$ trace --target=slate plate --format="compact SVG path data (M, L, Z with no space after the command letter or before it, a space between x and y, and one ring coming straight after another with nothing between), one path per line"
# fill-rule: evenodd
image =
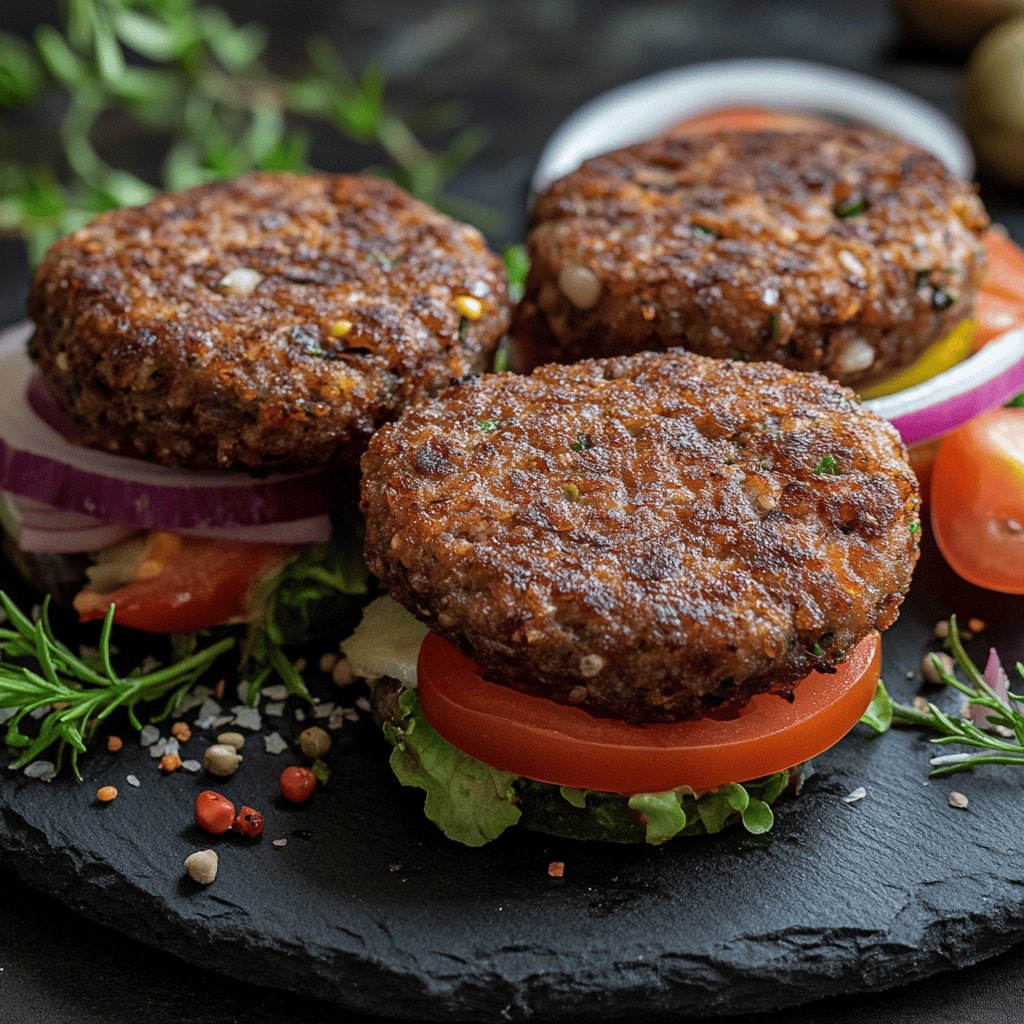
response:
M419 817L416 794L398 789L386 768L384 744L365 721L337 733L331 785L298 810L273 797L278 771L297 757L266 755L258 736L248 741L243 769L219 789L265 810L267 833L256 845L233 837L212 840L190 824L192 799L210 780L181 773L165 778L132 739L119 755L97 754L85 760L86 782L41 782L6 775L0 788L0 856L30 882L90 917L180 957L236 977L318 995L352 1011L420 1019L681 1019L784 1006L835 994L894 986L989 956L1024 938L1022 791L1016 772L998 769L927 783L929 747L915 732L895 732L875 740L861 729L816 763L816 772L801 798L779 805L776 830L770 837L721 836L655 849L584 845L520 832L477 852L449 844ZM928 544L910 602L885 644L885 676L905 699L917 688L904 674L918 667L936 620L954 610L989 621L982 641L999 643L1009 661L1024 656L1024 600L982 593L955 580ZM182 875L185 855L210 844L220 851L221 869L215 885L201 890ZM120 799L102 808L92 801L98 784L117 783ZM945 801L953 787L970 795L969 811L953 811ZM862 784L868 798L851 806L840 798ZM565 878L547 876L551 860L565 861ZM290 718L276 724L286 736L300 729ZM195 737L184 752L200 752L206 740ZM127 773L139 775L140 789L123 784Z

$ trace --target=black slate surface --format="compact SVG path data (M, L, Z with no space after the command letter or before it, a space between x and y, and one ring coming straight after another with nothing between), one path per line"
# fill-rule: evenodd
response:
M505 219L490 235L497 245L520 237L526 179L546 137L579 103L612 86L663 68L719 57L758 56L802 57L853 68L901 85L956 116L961 67L900 46L888 0L633 0L440 2L436 0L395 0L370 6L359 0L320 0L283 5L267 0L222 0L238 19L266 20L272 29L274 66L286 67L301 60L301 37L314 30L333 38L356 68L377 59L389 74L389 95L404 109L452 97L464 104L470 120L488 127L489 142L451 190L498 207ZM81 895L67 888L65 873L38 875L32 890L8 869L0 871L0 1022L15 1024L62 1021L78 1024L175 1024L183 1020L256 1024L354 1024L357 1018L315 998L322 993L315 980L295 974L291 980L304 996L236 982L211 972L224 968L215 935L211 951L193 950L201 969L79 917ZM826 1000L799 1009L730 1018L735 1024L959 1024L1019 1024L1024 997L1024 945L964 971L913 984L894 966L891 972L900 989ZM920 574L911 605L887 643L915 667L935 619L953 610L988 616L1021 653L1021 605L959 585L946 573ZM934 802L936 817L925 836L944 851L943 868L966 875L948 826L989 841L983 808L1020 798L1020 783L994 770L954 782L972 797L968 814L947 810L932 787L921 788ZM12 241L0 238L0 325L21 319L28 275L23 253ZM26 33L55 13L55 2L7 0L0 7L0 29ZM146 139L127 136L114 124L106 126L108 144L140 173L152 172L160 156ZM1024 239L1024 203L1019 195L984 181L982 195L994 216ZM911 796L924 778L928 751L910 737L889 737L879 742L909 744L897 767ZM316 160L337 168L360 166L367 158L333 138L316 139ZM44 153L53 134L48 112L18 138L28 152ZM997 919L985 925L994 944L1014 942L1019 922L1010 915L1005 936ZM865 867L865 878L883 878L900 865L896 854ZM992 842L991 860L1019 863L1019 839L1005 851ZM898 803L888 825L898 840L905 815ZM958 963L982 954L969 944L956 950ZM847 782L870 784L870 802L881 794L856 771ZM744 1010L767 1009L759 990ZM674 900L684 900L695 883L689 879ZM448 890L459 891L463 881L453 872ZM11 140L0 139L0 155L11 153ZM714 872L695 884L715 886ZM0 776L0 794L8 789L8 777ZM60 889L63 904L45 894ZM569 860L566 886L575 885Z
M931 748L913 731L873 738L862 728L820 760L803 796L780 806L775 833L760 839L737 834L650 849L584 845L520 832L476 852L450 844L418 815L416 794L398 789L385 766L386 750L369 721L347 724L337 736L331 785L299 809L274 797L277 773L296 755L266 755L258 738L249 739L240 773L214 787L267 813L267 834L256 844L233 837L212 840L191 824L191 800L214 780L202 775L161 776L147 752L131 741L119 755L97 754L86 760L85 783L5 778L0 795L0 846L4 865L88 916L170 953L248 981L316 994L349 1011L430 1020L682 1019L789 1005L831 995L889 987L991 956L1024 936L1022 797L1018 777L998 768L950 780L925 780ZM983 641L1000 644L1008 660L1024 656L1020 627L1024 600L988 596L958 584L930 547L901 622L885 639L885 677L905 697L916 687L903 676L918 667L933 622L953 609L988 619ZM204 890L184 878L181 865L189 851L210 845L221 853L220 876ZM118 784L120 799L102 808L92 800L97 787ZM968 811L949 809L945 798L954 787L971 797ZM862 784L868 798L851 807L840 798ZM566 862L563 880L546 875L550 860ZM199 752L206 743L197 733L184 752ZM123 783L131 771L143 782L137 790ZM281 732L301 728L286 717Z

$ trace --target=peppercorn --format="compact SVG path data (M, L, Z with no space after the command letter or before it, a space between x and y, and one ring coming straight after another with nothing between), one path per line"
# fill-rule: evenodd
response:
M218 867L218 854L213 850L207 849L194 852L185 859L184 864L187 874L196 882L203 885L211 884L216 878Z
M110 752L117 752L121 750L123 746L123 740L118 736L112 735L107 738L107 750Z
M233 747L236 751L243 748L245 741L245 737L241 733L235 732L225 732L218 735L216 739L217 744Z
M312 794L316 786L316 777L310 769L297 766L290 766L281 773L279 783L282 796L290 802L299 803L305 802Z
M234 774L242 758L237 752L235 748L224 744L214 744L206 749L204 753L203 762L206 771L216 776L223 777L228 777Z
M235 819L235 807L233 803L222 795L214 791L204 791L196 796L194 808L194 816L197 825L204 830L215 835L223 834L230 830Z
M234 830L243 835L250 838L258 838L264 831L264 819L262 814L253 808L244 805L239 811L233 826Z
M182 767L182 759L176 754L165 754L159 761L159 770L165 773L172 773Z
M99 788L96 794L96 801L103 803L108 803L117 798L118 794L116 787L107 785Z
M184 722L180 721L173 724L170 731L172 736L181 743L184 743L191 739L192 733L190 726Z
M321 758L331 750L332 740L329 734L322 728L314 726L302 731L299 738L302 753L307 757L314 760Z

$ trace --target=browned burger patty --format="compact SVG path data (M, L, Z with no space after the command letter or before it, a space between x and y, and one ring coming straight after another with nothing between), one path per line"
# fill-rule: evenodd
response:
M514 333L538 341L550 357L563 361L680 346L713 357L776 361L792 368L819 371L848 384L906 365L969 314L985 263L979 236L988 219L972 185L954 178L935 157L911 144L874 130L827 126L799 131L750 131L665 137L597 157L557 182L537 201L527 244L532 265Z
M467 650L492 680L636 721L679 719L716 703L731 692L746 694L791 683L813 670L840 663L863 636L894 621L917 557L918 488L896 430L860 406L851 392L822 378L769 365L717 361L677 351L541 368L530 377L491 375L464 382L413 408L376 434L362 460L367 562L392 595L431 627Z
M412 398L489 367L497 342L509 323L504 269L478 231L435 212L392 184L370 176L296 175L262 173L161 196L142 206L104 214L51 248L37 270L27 308L37 328L29 346L52 393L79 426L88 444L169 464L200 468L284 469L357 459L369 435ZM479 319L462 316L457 299L468 296L480 301Z

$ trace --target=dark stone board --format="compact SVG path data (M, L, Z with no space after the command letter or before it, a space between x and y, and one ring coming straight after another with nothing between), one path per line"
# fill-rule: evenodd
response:
M85 783L62 779L47 784L8 774L0 787L0 857L22 877L88 916L170 953L239 978L317 995L352 1011L415 1019L681 1019L797 1004L830 995L894 986L991 956L1024 938L1022 790L1015 770L996 768L930 783L925 777L932 748L914 731L873 738L862 728L820 759L802 797L778 805L776 830L766 838L732 834L653 849L586 845L518 832L478 851L447 843L419 814L417 794L399 789L386 769L386 749L368 721L343 727L331 755L332 781L307 805L295 808L274 797L277 774L295 755L267 756L258 738L249 739L240 773L213 787L265 811L268 829L260 843L207 837L191 824L191 800L212 781L201 775L160 776L151 757L131 740L117 756L99 752L84 760ZM996 642L1009 662L1024 655L1024 600L985 593L956 581L929 544L901 621L886 637L884 674L894 691L907 700L920 683L905 678L929 648L933 624L952 610L988 621L975 653ZM214 885L202 890L182 875L186 854L207 845L219 850L221 871ZM117 783L120 799L102 808L92 800L97 786ZM968 811L952 810L945 800L954 787L971 797ZM850 806L841 797L863 784L867 798ZM565 861L565 878L547 876L551 860ZM200 752L205 740L194 737L184 753ZM280 729L287 736L301 728L289 718ZM137 790L123 783L129 772L143 781Z

